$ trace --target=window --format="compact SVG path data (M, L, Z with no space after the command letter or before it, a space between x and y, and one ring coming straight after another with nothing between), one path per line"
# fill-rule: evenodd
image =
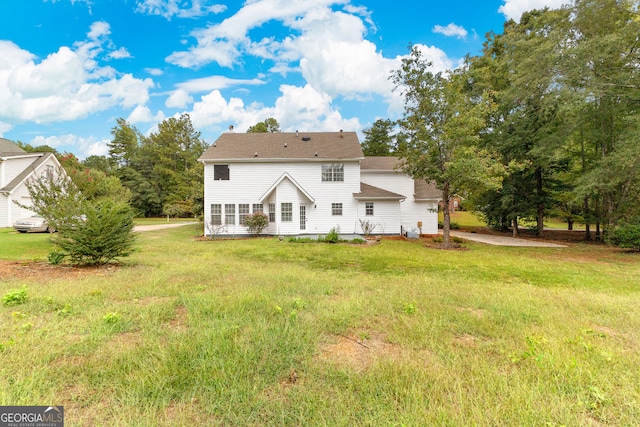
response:
M229 175L230 177L229 170L229 165L214 165L214 180L230 180Z
M281 221L284 222L292 222L293 218L292 211L292 203L281 203Z
M222 205L220 204L212 204L211 207L211 224L214 225L221 225L222 223Z
M235 225L235 204L225 204L225 224L228 225Z
M306 207L305 205L301 205L299 206L300 220L300 230L306 230Z
M274 223L276 220L276 207L275 203L269 203L268 207L269 209L269 222Z
M244 226L246 222L246 218L249 213L249 204L239 204L238 208L239 210L239 224Z
M341 216L342 214L342 203L332 203L332 215L335 216Z
M263 205L261 204L253 204L253 208L252 212L255 213L259 212L263 212Z
M373 216L374 214L374 203L372 202L366 202L365 205L365 215L368 216Z
M322 170L322 182L344 182L344 164L338 163L336 164L321 164Z

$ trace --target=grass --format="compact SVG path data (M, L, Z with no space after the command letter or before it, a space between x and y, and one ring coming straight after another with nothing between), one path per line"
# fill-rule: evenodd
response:
M17 294L26 285L27 301L17 305L0 305L0 405L64 405L67 425L611 425L639 425L640 418L640 260L637 255L599 246L578 245L565 249L496 247L470 244L462 251L427 250L417 243L384 240L378 245L292 244L275 239L195 241L192 227L141 233L136 254L121 267L19 278L7 275L0 280L0 296ZM15 259L15 251L0 245L0 259Z
M49 233L20 233L11 228L0 228L0 259L11 260L25 260L46 259L46 258L52 247Z

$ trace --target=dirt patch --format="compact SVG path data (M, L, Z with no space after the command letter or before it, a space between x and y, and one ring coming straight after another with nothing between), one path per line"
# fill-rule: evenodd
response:
M188 312L185 306L178 306L175 310L175 315L167 324L170 329L180 332L184 332L188 330Z
M318 360L327 361L353 368L360 372L365 370L371 366L375 362L383 358L398 359L402 356L402 349L399 345L388 342L383 334L375 332L363 334L367 337L363 338L352 332L347 334L334 336L325 344L320 349L318 356Z
M462 347L473 348L477 347L478 342L478 338L472 335L466 334L462 334L464 335L457 336L453 338L453 343L457 345Z
M53 265L47 262L21 261L12 261L0 260L0 281L25 279L26 280L37 280L41 281L55 279L72 279L82 277L89 275L97 275L102 276L116 271L119 267L112 265L88 267L73 267L65 265Z

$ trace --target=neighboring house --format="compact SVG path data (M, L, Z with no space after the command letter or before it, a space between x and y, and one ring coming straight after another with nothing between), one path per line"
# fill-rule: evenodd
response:
M205 152L199 159L204 165L205 235L248 235L244 222L248 214L259 211L269 215L269 225L263 233L274 235L324 235L337 226L342 234L363 234L361 221L368 221L375 226L374 234L398 235L408 230L418 231L418 222L422 223L422 234L437 234L437 209L440 193L424 181L416 181L393 169L400 161L396 158L364 158L356 132L334 132L290 133L224 133Z
M12 142L6 139L0 138L0 227L11 227L16 220L22 218L34 215L32 211L18 206L14 201L29 206L31 202L26 184L30 178L46 173L56 173L62 167L52 153L28 153Z

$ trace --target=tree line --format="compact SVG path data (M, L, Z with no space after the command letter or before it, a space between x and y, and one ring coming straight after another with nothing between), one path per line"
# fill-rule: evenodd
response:
M432 180L443 190L445 202L454 194L460 195L494 227L516 231L522 221L535 221L538 234L542 236L545 216L564 218L571 227L574 222L586 223L585 239L591 239L590 227L594 224L597 237L640 215L640 116L637 111L640 104L640 2L628 0L578 0L555 11L547 8L524 13L519 22L505 22L502 34L488 33L481 55L466 58L463 65L447 73L430 72L430 64L416 47L410 46L410 54L390 76L405 99L405 113L399 121L380 119L365 131L364 151L368 155L396 155L403 160L403 170L417 178ZM445 209L445 242L448 216Z

